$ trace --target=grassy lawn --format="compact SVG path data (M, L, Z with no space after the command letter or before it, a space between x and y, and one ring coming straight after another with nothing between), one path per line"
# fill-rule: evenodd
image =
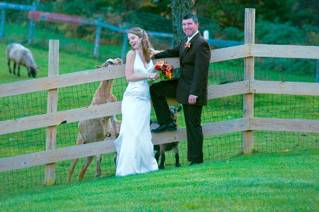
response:
M34 189L14 195L9 195L1 198L0 206L3 211L56 211L76 211L125 210L134 211L147 210L157 211L168 210L176 211L185 210L210 211L214 210L231 211L319 211L319 168L318 164L319 156L318 151L297 151L286 153L256 154L247 156L241 156L226 160L205 162L204 164L191 167L171 168L165 170L147 174L124 177L104 177L94 181L38 189Z

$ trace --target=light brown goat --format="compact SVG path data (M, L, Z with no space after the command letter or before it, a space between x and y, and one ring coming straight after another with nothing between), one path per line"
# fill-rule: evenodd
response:
M117 137L119 130L119 124L116 120L115 116L110 116L106 117L81 121L79 124L79 130L76 143L79 145L82 144L95 142L104 140L108 137ZM101 82L94 95L92 100L91 105L96 105L103 104L109 102L115 102L116 98L112 92L112 80L106 80ZM78 178L80 182L83 178L85 173L88 167L92 161L94 156L88 156L86 160L80 171ZM97 66L98 68L103 67L110 65L118 65L122 63L121 59L117 58L115 59L108 59L106 62L99 66ZM77 163L79 159L74 159L69 167L68 172L67 181L71 182L73 172ZM101 175L101 155L96 155L96 175L97 177Z

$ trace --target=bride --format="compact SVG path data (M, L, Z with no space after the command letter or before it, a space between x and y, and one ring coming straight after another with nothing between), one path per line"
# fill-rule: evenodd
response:
M154 156L151 132L150 129L150 119L151 107L149 86L147 80L150 79L155 79L159 77L158 74L152 73L153 67L153 63L151 60L151 45L148 36L144 30L140 28L133 28L128 31L128 39L132 49L127 54L126 58L125 75L128 85L124 93L122 104L122 122L119 137L114 142L117 151L116 168L116 176L123 176L133 174L143 173L158 170L158 166Z

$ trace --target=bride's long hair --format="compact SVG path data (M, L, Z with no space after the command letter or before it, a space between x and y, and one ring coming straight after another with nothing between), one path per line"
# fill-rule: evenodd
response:
M133 34L139 37L140 38L142 38L141 42L143 55L147 63L150 62L151 58L151 49L153 48L149 40L149 38L146 32L146 31L139 27L134 27L129 30L128 33Z

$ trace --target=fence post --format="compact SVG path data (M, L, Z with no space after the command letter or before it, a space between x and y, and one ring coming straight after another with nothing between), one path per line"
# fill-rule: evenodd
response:
M0 35L1 40L4 36L5 30L5 15L6 17L5 12L6 14L5 9L2 9L1 12L1 19L0 34Z
M35 25L35 23L30 17L29 23L29 27L28 40L28 44L31 44L32 42ZM33 2L32 7L33 7L31 11L36 11L37 3L35 2Z
M204 29L203 34L204 39L208 41L209 39L209 31L207 30L205 30Z
M127 35L124 31L123 36L122 45L121 56L121 57L124 63L127 61L125 61L126 57L126 53L128 44L128 40Z
M94 57L97 57L99 54L99 46L100 42L101 30L101 22L103 21L101 17L99 17L96 21L96 34L94 46L94 50L93 53Z
M255 9L251 8L246 8L245 11L245 44L254 44L255 42ZM254 116L254 95L253 93L249 93L244 95L243 104L244 114L244 118L246 118L249 122L249 127L250 125L250 121ZM245 68L244 78L245 80L249 80L249 87L251 88L253 80L254 80L254 57L248 57L244 59L244 70ZM254 139L253 138L253 130L243 131L243 152L244 154L251 153L253 148Z
M319 82L319 60L316 60L316 82Z
M57 40L49 40L49 53L48 76L53 78L59 75L59 41ZM47 112L48 113L52 113L57 112L58 98L58 90L56 87L55 89L51 89L48 91ZM56 126L51 126L47 128L46 135L46 151L54 150L56 147L56 138L57 130ZM47 164L45 167L45 184L48 185L53 185L55 182L56 177L55 172L55 163L51 163L53 164Z

